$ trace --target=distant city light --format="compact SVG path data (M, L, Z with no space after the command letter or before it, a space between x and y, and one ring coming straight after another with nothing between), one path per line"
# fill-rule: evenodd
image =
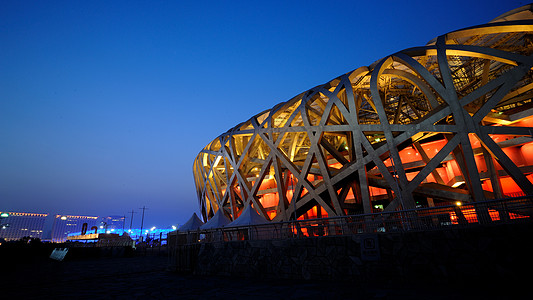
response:
M172 226L167 227L169 228L162 229L156 228L152 231L149 230L151 229L143 229L142 231L139 229L125 229L115 228L113 233L120 234L118 235L126 234L133 238L134 239L147 235L148 236L157 237L158 239L159 235L161 235L166 236L169 232L173 231ZM72 236L81 235L83 234L80 232L73 232L68 234L68 236ZM110 233L111 228L109 231L105 231L106 233ZM100 234L104 232L100 230Z
M67 217L65 216L63 216L59 219L63 220L67 220Z
M177 229L177 227L173 225L172 224L172 229L175 230Z
M0 216L1 217L5 218L9 216L9 214L5 212L3 213L1 213Z

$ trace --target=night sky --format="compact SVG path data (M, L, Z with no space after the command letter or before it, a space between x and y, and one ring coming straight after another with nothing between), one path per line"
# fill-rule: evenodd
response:
M406 48L423 45L434 37L454 30L487 22L504 12L529 3L525 1L279 1L202 1L0 1L0 210L90 215L125 215L135 209L134 226L140 226L140 207L146 206L145 226L167 227L173 224L183 224L196 211L200 216L192 172L193 161L198 152L217 136L254 115L311 88L359 67Z

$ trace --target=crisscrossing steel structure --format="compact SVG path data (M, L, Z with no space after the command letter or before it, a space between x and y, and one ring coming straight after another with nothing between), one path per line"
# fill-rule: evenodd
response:
M236 219L248 202L267 220L280 221L404 209L453 203L457 201L470 202L504 197L508 195L533 194L533 101L533 15L529 5L503 15L486 24L459 30L437 37L424 46L407 49L381 59L369 66L356 69L256 115L216 138L200 152L194 162L193 169L199 202L204 220L210 219L220 208L231 220Z

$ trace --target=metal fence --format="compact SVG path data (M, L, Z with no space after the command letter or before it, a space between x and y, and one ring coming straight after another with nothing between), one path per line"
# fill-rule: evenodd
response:
M467 227L490 224L502 224L516 222L530 221L533 214L533 196L508 199L503 199L465 204L442 206L390 212L386 212L317 219L301 220L235 227L226 227L215 229L184 232L177 232L182 240L177 244L191 244L201 242L207 242L241 240L281 239L302 238L318 236L349 235L368 233L383 233L413 231L423 231Z

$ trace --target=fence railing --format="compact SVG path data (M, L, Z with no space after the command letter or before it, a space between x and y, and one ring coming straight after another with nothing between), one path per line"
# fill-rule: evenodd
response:
M192 244L200 242L207 242L241 240L281 239L300 238L318 236L349 235L369 233L384 233L408 231L423 231L474 226L482 224L496 224L530 221L533 215L533 196L508 199L503 199L457 205L442 206L427 208L419 208L408 210L336 217L317 219L301 220L235 227L224 227L216 229L181 232L177 231L175 244Z

